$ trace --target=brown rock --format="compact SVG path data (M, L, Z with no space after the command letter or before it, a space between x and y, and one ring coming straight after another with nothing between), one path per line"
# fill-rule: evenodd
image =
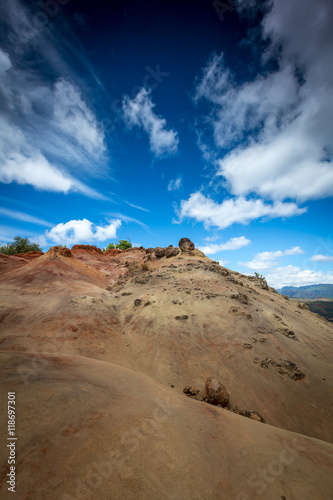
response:
M187 253L193 252L195 247L194 248L194 244L190 239L186 238L181 238L178 245L181 251Z
M171 248L169 247L167 248L166 253L166 257L169 258L178 255L180 252L179 248L170 246L172 247Z
M164 248L158 247L156 248L155 249L155 255L157 258L161 258L165 256L166 252L166 249Z
M110 249L108 250L104 252L103 251L103 255L107 256L111 256L111 257L119 254L123 252L122 251L121 249Z
M224 385L222 384L216 379L212 377L209 377L206 382L205 386L206 392L206 399L208 403L215 405L219 405L219 404L223 407L227 406L229 399L229 395Z
M102 250L99 248L95 246L89 245L80 244L78 245L74 245L71 250L73 251L78 250L85 250L93 252L102 254Z
M65 247L53 246L48 250L47 255L52 258L56 258L59 256L71 258L74 258L72 254L71 250Z

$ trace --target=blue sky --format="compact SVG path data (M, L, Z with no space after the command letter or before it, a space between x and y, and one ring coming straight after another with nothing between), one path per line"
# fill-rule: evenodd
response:
M333 3L329 0L220 1L135 1L91 2L71 0L42 0L38 2L2 0L0 9L0 243L10 242L16 235L27 236L42 245L44 251L56 244L86 243L104 247L111 241L130 238L133 244L147 246L177 245L180 237L188 237L210 257L233 269L248 274L263 273L271 286L333 283L332 197L333 193L333 64Z

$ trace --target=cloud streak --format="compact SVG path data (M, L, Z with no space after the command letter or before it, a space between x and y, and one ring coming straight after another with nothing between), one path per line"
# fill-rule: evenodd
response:
M25 213L1 207L0 208L0 215L11 218L16 220L20 220L22 221L47 227L52 227L52 224L44 220L30 215Z
M0 182L7 184L15 182L22 185L28 184L39 190L53 191L62 193L77 192L95 198L104 197L86 184L86 179L106 174L106 149L104 133L92 108L85 97L79 82L65 60L63 44L66 44L66 36L59 41L50 25L37 29L33 22L32 14L18 1L9 2L5 1L0 10L0 19L8 32L6 47L0 50Z

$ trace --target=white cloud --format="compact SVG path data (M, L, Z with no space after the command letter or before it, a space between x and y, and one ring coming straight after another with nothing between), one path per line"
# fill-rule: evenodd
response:
M54 117L55 123L68 137L72 136L82 148L91 154L95 153L100 154L105 151L104 137L103 133L97 122L96 118L92 111L83 100L78 89L71 83L61 78L54 86Z
M333 284L333 272L329 272L325 273L320 271L316 271L304 269L290 265L283 267L278 267L272 270L267 274L265 276L269 285L277 288L281 288L284 286L301 286L326 283Z
M119 212L112 212L110 213L106 213L103 215L114 217L123 221L127 224L131 223L135 223L140 225L143 229L148 230L148 226L139 220L121 213Z
M48 227L52 227L52 224L42 219L24 213L1 207L0 208L0 215L18 220L19 220Z
M265 5L268 9L261 26L262 36L270 42L263 56L262 72L251 81L239 84L223 60L223 54L214 56L204 70L201 81L197 82L196 100L206 99L211 105L210 122L212 126L216 146L231 149L228 155L220 159L218 175L222 176L230 192L239 197L254 193L267 199L276 200L292 199L305 200L323 198L333 195L333 137L331 133L333 110L333 67L331 63L331 55L333 51L333 32L331 28L333 16L333 3L329 0L319 0L315 2L308 0L273 0ZM274 71L268 71L264 63L273 58L279 67ZM248 4L243 1L238 4L244 15ZM250 2L249 7L253 8L254 3Z
M87 177L94 177L104 175L106 170L106 151L104 134L92 109L82 95L82 90L74 82L76 78L69 64L65 60L68 54L78 57L85 67L87 61L77 48L73 38L71 47L64 47L68 41L64 33L60 42L51 24L38 29L32 14L21 2L5 0L0 8L0 18L7 26L6 50L0 50L0 182L7 183L31 184L35 189L67 193L74 191L96 198L104 197L85 184ZM62 75L70 75L67 81ZM52 79L47 76L51 74L56 76Z
M254 259L252 261L243 263L240 261L239 265L245 266L256 271L258 271L270 269L278 265L279 263L278 259L282 257L294 255L304 254L304 251L298 246L282 251L281 250L275 251L271 251L261 252L255 255Z
M235 223L239 223L245 225L256 219L266 218L289 217L303 214L307 208L298 208L295 203L283 203L279 201L272 203L274 204L266 203L259 199L246 199L242 197L224 200L221 204L217 203L210 198L205 196L200 192L196 192L191 194L188 200L181 200L181 209L177 212L181 222L185 217L194 218L197 222L203 222L206 228L213 226L223 229L228 227Z
M199 246L198 248L207 255L215 254L221 251L236 250L237 250L244 247L244 246L248 246L251 242L251 241L243 236L239 237L232 238L225 243L219 244L212 244L205 246Z
M311 261L318 262L333 262L333 256L331 255L323 255L319 254L311 257Z
M128 126L132 127L136 126L143 129L149 136L151 151L158 157L173 154L177 152L179 140L175 131L166 129L166 120L156 115L153 110L154 106L151 97L151 91L142 88L133 100L129 96L125 96L122 103L123 107L124 119Z
M149 212L149 210L140 206L130 203L126 201L125 202L125 203L132 207L133 208L134 208L138 209L142 211Z
M170 181L167 188L169 192L170 191L177 190L181 188L182 184L182 177L180 176L175 179Z
M229 264L229 261L227 260L220 260L218 261L220 266L225 267L226 267L227 264Z
M72 220L68 222L58 224L45 233L45 241L51 241L57 244L63 244L70 245L82 243L90 243L96 241L103 242L108 239L112 239L116 238L117 230L121 225L121 221L116 219L110 221L104 225L96 225L86 219L80 220Z

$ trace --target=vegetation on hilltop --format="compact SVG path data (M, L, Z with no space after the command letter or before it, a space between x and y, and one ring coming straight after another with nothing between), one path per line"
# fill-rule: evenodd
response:
M34 242L30 242L28 237L23 238L19 236L15 236L15 237L12 243L6 244L0 247L0 253L7 255L12 255L18 253L26 253L32 251L42 251L42 248L38 244Z
M107 247L103 248L103 252L104 252L111 249L116 249L125 250L129 248L132 248L132 243L126 240L121 240L117 243L109 243L109 245Z

